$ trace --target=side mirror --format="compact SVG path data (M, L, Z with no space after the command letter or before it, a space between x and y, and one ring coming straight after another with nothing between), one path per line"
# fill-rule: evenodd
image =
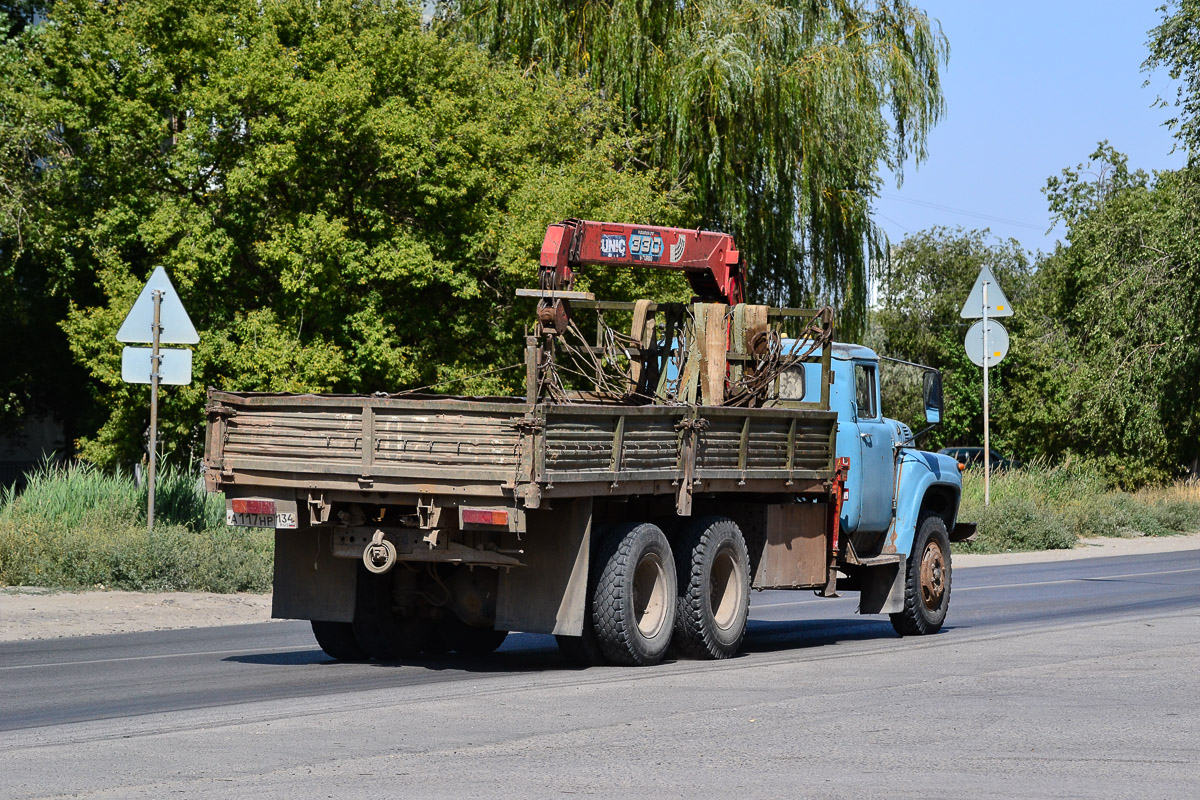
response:
M933 370L925 372L923 378L923 400L926 422L932 425L940 423L940 418L943 400L942 395L942 385L940 372Z

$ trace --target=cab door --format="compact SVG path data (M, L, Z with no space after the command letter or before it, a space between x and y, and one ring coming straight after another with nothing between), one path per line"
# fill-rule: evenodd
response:
M895 465L892 426L885 423L880 408L877 362L854 361L855 407L861 475L858 494L859 513L857 530L882 531L887 529L891 523Z

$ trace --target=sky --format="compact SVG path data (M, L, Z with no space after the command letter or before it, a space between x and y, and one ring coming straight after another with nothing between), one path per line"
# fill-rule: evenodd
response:
M1158 96L1174 101L1175 87L1164 72L1142 73L1150 30L1161 21L1160 0L1041 0L914 0L940 24L950 43L950 57L941 74L947 111L928 139L929 158L920 165L907 164L900 189L892 178L874 205L874 218L895 244L907 234L938 226L989 229L995 237L1017 239L1026 250L1050 252L1065 233L1061 226L1047 234L1051 218L1042 191L1048 177L1085 161L1102 139L1129 156L1130 169L1174 169L1183 165L1182 151L1172 154L1173 136L1163 124L1172 111L1153 107Z

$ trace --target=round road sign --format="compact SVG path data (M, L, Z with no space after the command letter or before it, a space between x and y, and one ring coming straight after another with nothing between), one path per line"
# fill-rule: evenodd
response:
M987 367L994 367L1007 355L1009 348L1009 336L1007 331L1000 322L989 318L987 322ZM972 362L979 366L984 366L984 338L983 334L984 322L980 320L971 326L966 335L964 343L968 356Z

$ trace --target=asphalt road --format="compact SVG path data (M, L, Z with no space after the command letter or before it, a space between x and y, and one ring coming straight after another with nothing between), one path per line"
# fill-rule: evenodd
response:
M1200 550L1175 553L957 570L948 624L937 636L899 639L885 618L855 616L855 597L825 601L806 592L757 594L744 654L725 662L678 661L647 669L569 669L547 636L513 635L493 657L399 665L333 664L317 649L304 622L0 643L0 797L535 797L579 794L612 797L1196 797L1200 783Z

